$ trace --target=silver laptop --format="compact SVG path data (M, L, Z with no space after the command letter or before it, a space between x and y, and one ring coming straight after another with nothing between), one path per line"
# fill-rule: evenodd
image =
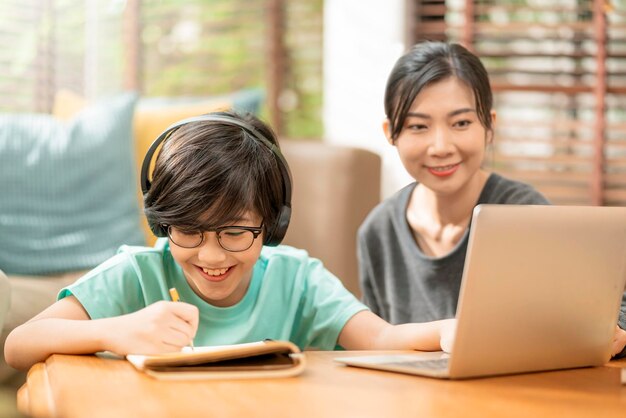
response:
M451 355L436 353L419 353L403 355L356 356L337 358L336 361L347 365L452 379L601 365L608 361L626 277L626 207L535 206L507 205L479 205L474 210L457 312L457 327Z

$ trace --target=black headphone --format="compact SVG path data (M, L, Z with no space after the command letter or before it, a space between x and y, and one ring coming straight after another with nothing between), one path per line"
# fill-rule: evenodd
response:
M287 232L291 215L291 195L292 187L291 174L287 162L278 147L266 138L250 124L244 121L225 114L212 114L188 118L172 124L154 140L147 152L142 164L140 178L141 187L144 199L150 188L151 183L147 176L153 156L157 148L178 129L184 125L196 122L219 122L236 126L241 128L261 143L271 150L277 161L283 180L283 205L274 224L266 227L266 234L263 243L264 245L273 246L279 245ZM163 226L148 217L148 225L156 237L166 237L167 233Z

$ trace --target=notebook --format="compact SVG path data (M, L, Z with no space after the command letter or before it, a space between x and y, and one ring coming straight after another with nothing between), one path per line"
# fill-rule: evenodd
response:
M511 205L479 205L474 210L457 311L457 324L451 356L438 353L418 353L395 356L361 356L337 358L338 362L348 365L443 378L464 378L602 365L610 359L610 351L626 279L626 207L598 207Z
M257 342L222 346L186 347L181 352L169 353L157 355L140 355L130 354L125 357L134 367L153 378L171 380L241 379L291 377L302 373L305 367L305 357L296 345L288 341L265 340Z

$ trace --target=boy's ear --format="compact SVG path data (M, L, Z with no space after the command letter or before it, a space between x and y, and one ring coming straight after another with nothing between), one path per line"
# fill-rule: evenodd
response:
M393 138L391 136L391 130L390 132L391 127L390 122L388 118L385 118L382 124L382 128L385 136L388 142L393 146L395 146L395 142Z

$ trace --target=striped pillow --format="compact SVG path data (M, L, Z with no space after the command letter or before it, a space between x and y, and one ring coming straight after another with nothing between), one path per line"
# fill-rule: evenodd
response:
M45 114L0 114L0 269L8 274L29 275L43 275L91 268L113 255L120 244L143 244L144 240L140 225L139 207L136 198L136 182L132 138L132 119L137 98L135 94L127 93L97 102L81 111L69 121L63 122Z

